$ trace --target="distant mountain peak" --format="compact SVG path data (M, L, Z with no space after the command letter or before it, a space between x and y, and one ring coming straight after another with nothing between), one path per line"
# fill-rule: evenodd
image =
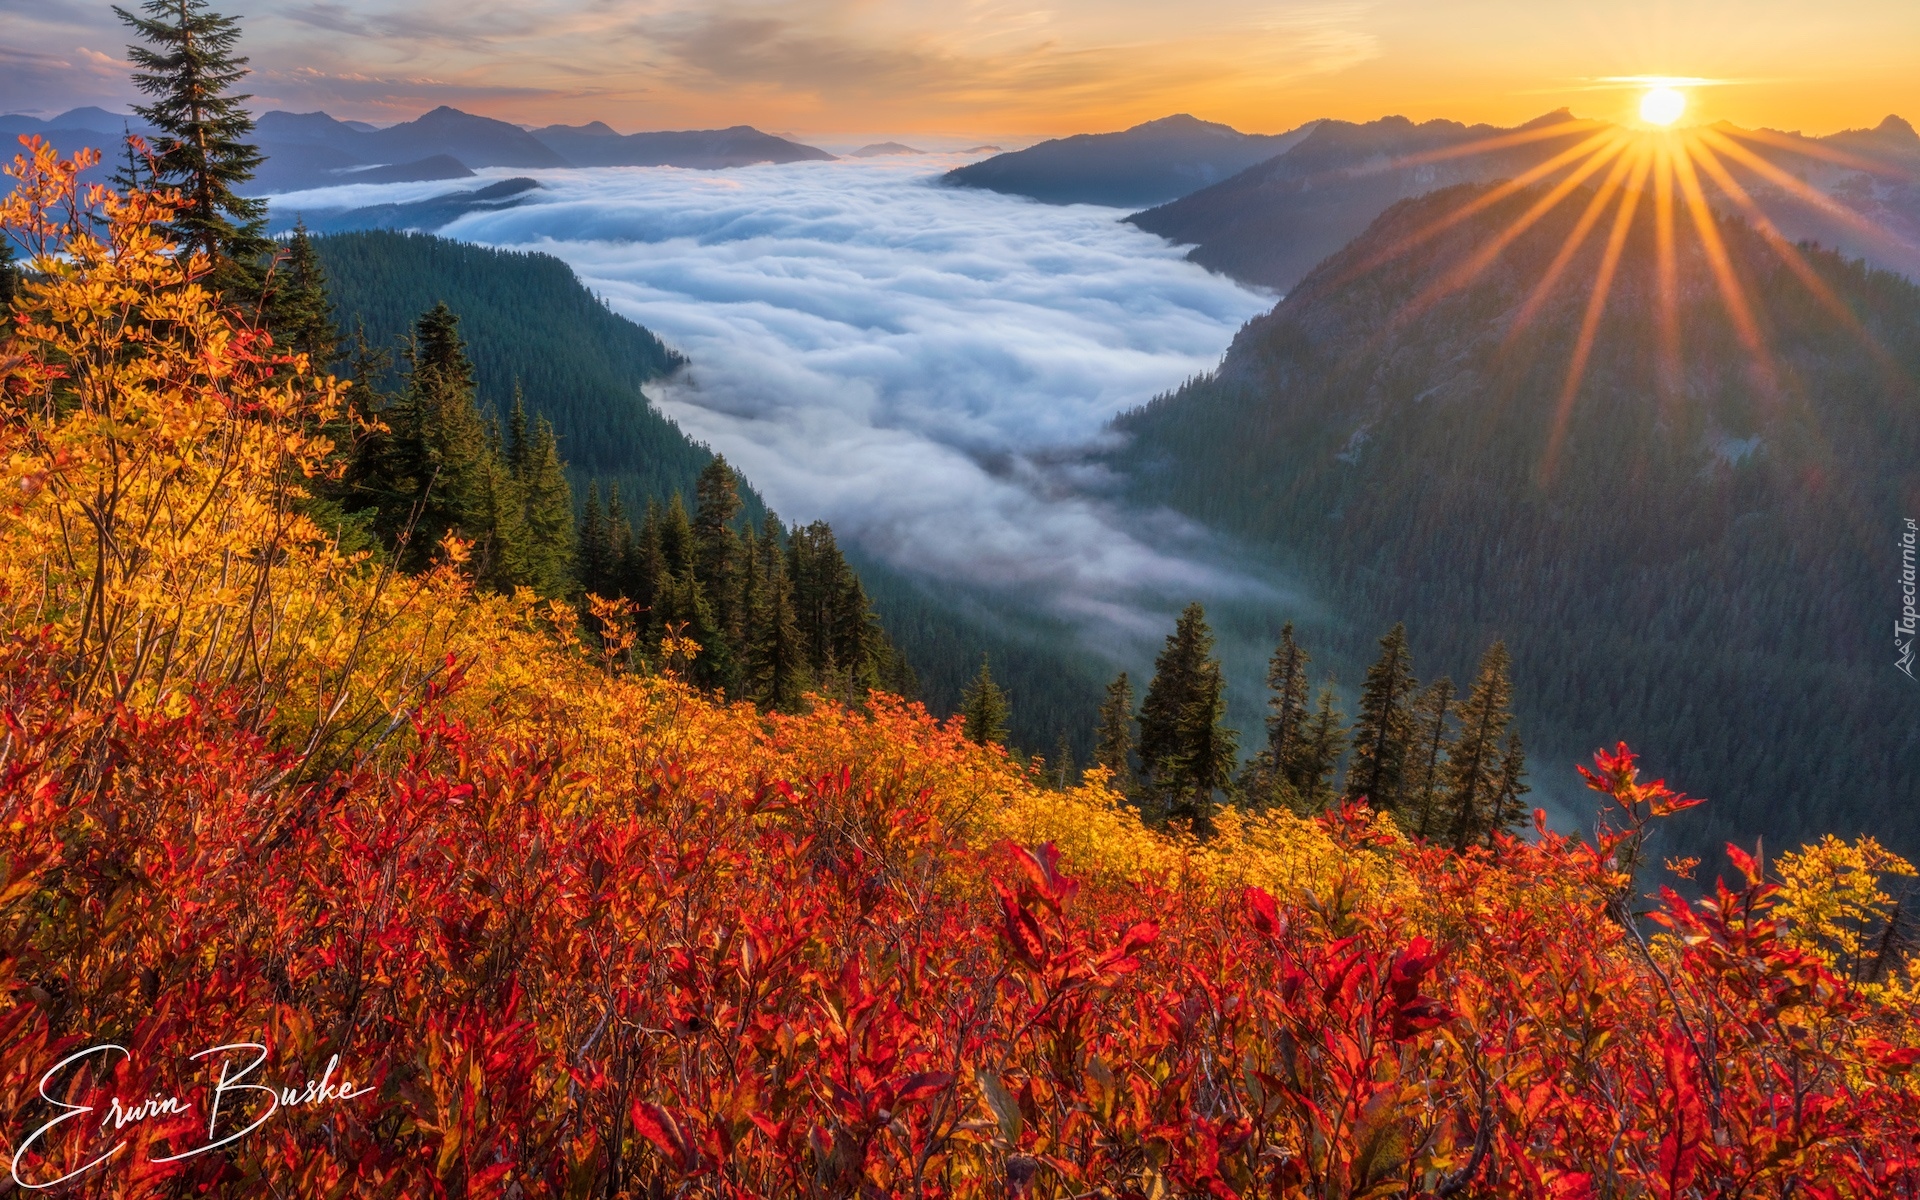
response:
M1523 130L1530 130L1573 121L1577 119L1568 107L1562 107L1528 121L1516 128Z
M1914 126L1898 115L1890 114L1874 129L1875 133L1892 137L1909 142L1920 143L1920 133L1916 133Z

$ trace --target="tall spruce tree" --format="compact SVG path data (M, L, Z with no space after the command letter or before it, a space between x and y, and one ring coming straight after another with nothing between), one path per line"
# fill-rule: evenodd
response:
M1353 759L1348 768L1346 797L1350 800L1365 798L1379 811L1392 811L1399 806L1412 739L1411 703L1417 686L1403 623L1395 625L1380 641L1381 655L1366 674L1353 733Z
M1449 678L1441 677L1421 691L1412 708L1413 751L1402 809L1397 813L1403 829L1425 837L1432 836L1437 809L1446 796L1446 757L1450 741L1450 722L1454 714L1454 686Z
M570 594L574 585L575 528L571 490L552 425L543 417L535 419L529 432L516 432L508 463L523 503L527 542L525 577L519 581L545 598ZM524 413L516 393L517 428L525 429Z
M135 87L154 101L134 110L161 133L153 145L152 170L158 185L177 189L182 197L170 228L184 251L205 254L211 263L211 285L246 298L258 298L263 277L262 261L274 248L264 234L266 202L241 196L234 190L249 181L264 157L249 140L255 125L243 102L252 97L231 91L246 74L247 59L233 54L241 33L237 19L211 12L204 0L147 0L138 15L116 5L113 11L146 44L127 47Z
M1501 743L1511 721L1511 686L1508 674L1510 659L1503 642L1496 641L1483 655L1474 685L1460 713L1460 730L1449 757L1448 835L1455 850L1462 850L1487 834L1500 820L1497 810L1501 787Z
M1518 732L1509 730L1503 750L1497 787L1497 796L1494 806L1495 820L1487 832L1487 840L1490 846L1494 830L1509 828L1522 822L1525 814L1523 798L1532 788L1525 782L1526 774L1524 748Z
M579 584L583 592L610 598L613 592L608 586L611 575L610 550L604 509L601 504L598 482L589 480L578 537L579 551Z
M1229 787L1235 762L1237 735L1225 725L1225 684L1220 664L1213 654L1213 636L1198 602L1185 609L1155 663L1155 673L1141 708L1139 749L1143 763L1146 791L1167 819L1190 821L1197 834L1210 834L1216 792Z
M1010 700L992 677L988 657L983 654L979 672L963 691L961 712L966 738L978 744L1005 743L1011 712Z
M1344 714L1339 708L1336 686L1330 677L1321 689L1314 714L1305 726L1301 753L1289 777L1305 811L1312 813L1323 811L1336 795L1333 781L1339 762L1346 749L1348 737Z
M1310 656L1296 641L1292 622L1284 624L1279 643L1268 664L1267 681L1269 689L1266 744L1249 762L1242 778L1243 795L1250 806L1258 808L1280 805L1297 807L1299 798L1293 777L1302 748L1304 726L1309 714L1310 688L1307 672Z
M753 541L759 560L746 574L752 581L745 597L752 607L746 618L749 640L745 662L750 697L765 711L798 712L811 685L810 668L793 601L793 591L782 548L778 519L769 511L764 521L761 536Z
M1128 674L1122 671L1107 687L1104 698L1099 708L1095 742L1094 763L1110 771L1112 786L1124 795L1132 795L1137 786L1132 760L1133 747L1134 693Z
M732 524L742 508L735 475L722 456L716 456L698 476L693 524L697 576L712 612L718 643L702 656L708 685L737 690L740 682L744 616L740 609L740 539Z
M265 318L277 346L306 354L315 372L326 372L339 356L339 336L327 290L325 272L302 220L298 222L288 241L283 259L275 268L264 306Z

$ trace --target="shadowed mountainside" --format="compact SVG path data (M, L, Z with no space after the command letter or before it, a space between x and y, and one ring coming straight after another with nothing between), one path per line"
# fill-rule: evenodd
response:
M1310 131L1311 125L1278 135L1254 135L1182 114L1155 120L1117 133L1077 135L1053 140L954 169L942 177L946 183L1022 195L1048 203L1087 203L1124 207L1162 203L1224 179L1286 150Z
M1464 675L1462 655L1503 636L1513 651L1517 707L1540 772L1621 737L1644 749L1651 767L1714 801L1676 824L1675 843L1697 854L1765 832L1769 841L1869 830L1908 854L1920 848L1920 745L1912 719L1920 692L1894 665L1902 522L1920 512L1920 287L1818 250L1806 259L1840 311L1829 310L1753 229L1727 218L1715 225L1751 312L1760 354L1742 336L1693 227L1680 215L1673 319L1677 343L1663 339L1654 202L1638 204L1583 382L1563 406L1562 391L1606 238L1587 238L1524 331L1515 321L1566 242L1588 195L1577 190L1462 287L1446 281L1540 197L1525 189L1401 254L1392 250L1487 190L1468 185L1399 204L1239 335L1219 371L1118 420L1130 444L1116 456L1141 502L1171 504L1313 579L1347 623L1321 633L1349 663L1369 659L1367 639L1393 620L1406 619L1413 645L1450 649L1421 673Z

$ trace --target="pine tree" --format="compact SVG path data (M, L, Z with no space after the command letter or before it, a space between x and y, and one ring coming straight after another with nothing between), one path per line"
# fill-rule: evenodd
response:
M1403 810L1398 814L1403 828L1424 837L1431 835L1439 801L1444 800L1446 785L1446 755L1450 740L1449 723L1453 713L1455 694L1450 678L1442 677L1428 685L1413 704L1413 760L1410 766Z
M161 132L154 144L153 172L159 185L178 189L182 197L171 230L184 251L206 255L212 267L211 283L220 289L257 296L262 278L260 262L274 248L263 232L267 209L265 201L239 196L235 189L249 181L264 157L248 140L255 126L243 103L252 97L230 91L246 74L247 59L233 54L240 35L238 20L209 11L204 0L147 0L139 16L115 5L114 12L148 45L128 47L135 87L155 100L134 110Z
M1339 762L1346 749L1348 734L1338 703L1336 685L1329 679L1322 687L1314 715L1306 726L1303 737L1303 750L1289 778L1306 812L1322 812L1334 797L1333 778Z
M753 579L751 590L752 610L748 616L749 639L746 670L750 697L764 710L794 712L801 708L811 683L808 659L793 604L792 588L780 542L777 518L769 512L765 520L762 538L756 539L759 558L756 568L748 573Z
M398 552L401 566L414 570L430 562L443 535L451 531L474 540L485 533L482 473L489 455L485 427L474 404L472 368L457 330L457 318L442 304L422 315L407 353L406 388L378 412L388 429L362 446L351 473L353 499L376 510L375 528L390 545L407 536Z
M1509 656L1503 642L1495 642L1484 654L1472 690L1461 711L1461 729L1449 757L1448 833L1455 850L1462 850L1486 834L1496 824L1501 782L1501 741L1511 721L1511 686L1508 676Z
M610 550L605 515L602 509L597 481L589 481L579 533L579 552L580 558L579 583L583 592L609 598Z
M1122 671L1107 687L1105 697L1099 709L1099 720L1096 732L1094 763L1111 771L1111 785L1123 795L1132 795L1138 785L1131 760L1133 748L1134 695L1128 674Z
M325 272L302 220L297 224L287 244L283 261L277 265L263 312L276 346L306 354L315 372L327 372L338 356L338 332L326 287Z
M516 395L516 423L508 463L523 502L527 544L525 584L542 597L562 596L572 592L575 550L572 494L551 424L543 417L534 420L530 433L525 430L524 412Z
M1306 669L1311 657L1295 641L1293 623L1284 624L1279 644L1269 662L1267 681L1269 690L1266 746L1250 759L1242 778L1242 789L1247 803L1254 808L1298 805L1297 788L1290 777L1302 750L1303 732L1309 709L1309 686Z
M1486 837L1491 846L1493 830L1508 828L1520 824L1525 814L1522 797L1532 790L1525 782L1526 773L1524 749L1518 732L1509 730L1503 751L1497 787L1497 798L1494 806L1495 820Z
M1155 664L1155 672L1141 710L1139 743L1148 793L1168 818L1190 820L1198 834L1210 833L1215 791L1229 787L1235 759L1236 735L1225 726L1225 681L1218 661L1213 655L1213 637L1197 601L1185 609Z
M740 651L743 641L743 616L739 603L740 541L732 524L742 507L735 475L723 457L717 455L698 476L693 524L697 576L713 612L718 642L703 657L708 685L736 690L740 673Z
M1347 771L1346 797L1350 800L1366 798L1376 810L1391 811L1399 805L1411 744L1411 703L1416 686L1403 623L1397 624L1380 640L1381 656L1366 674L1353 733L1353 759Z
M983 655L979 673L963 692L961 713L967 738L978 744L1003 744L1006 738L1010 713L1010 703L1007 696L992 677L987 656Z

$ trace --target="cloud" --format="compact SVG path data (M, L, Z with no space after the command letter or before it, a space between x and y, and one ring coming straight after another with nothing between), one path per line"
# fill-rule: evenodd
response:
M655 330L692 358L691 372L657 400L691 434L728 455L789 522L824 518L871 553L946 587L997 595L1005 612L1036 605L1085 629L1089 644L1118 658L1165 634L1172 612L1191 598L1273 597L1277 584L1245 574L1203 532L1171 516L1123 515L1086 452L1102 443L1111 416L1214 366L1242 322L1273 301L1185 262L1177 249L1118 221L1118 210L1046 206L1007 196L934 186L930 173L951 164L939 157L791 165L714 172L636 169L539 173L545 187L527 207L465 218L442 233L479 242L540 248L563 258L618 311Z

